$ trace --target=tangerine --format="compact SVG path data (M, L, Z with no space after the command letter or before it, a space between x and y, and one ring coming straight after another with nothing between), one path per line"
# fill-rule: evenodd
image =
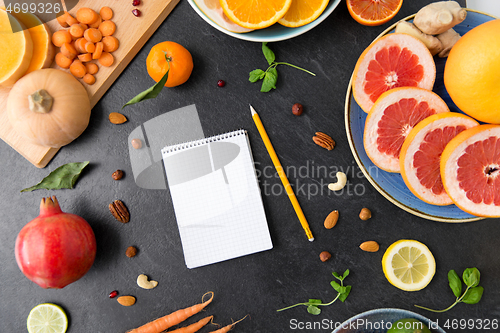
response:
M148 73L152 79L158 82L163 78L167 71L169 71L168 78L165 84L166 87L174 87L185 83L189 78L193 69L193 61L192 56L188 50L178 43L170 41L165 41L154 46L149 53L146 61Z

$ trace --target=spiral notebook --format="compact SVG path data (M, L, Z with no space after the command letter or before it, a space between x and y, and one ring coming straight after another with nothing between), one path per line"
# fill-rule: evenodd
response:
M180 235L186 264L189 269L271 249L272 244L247 134L243 129L227 133L195 141L166 147L162 149L163 161Z

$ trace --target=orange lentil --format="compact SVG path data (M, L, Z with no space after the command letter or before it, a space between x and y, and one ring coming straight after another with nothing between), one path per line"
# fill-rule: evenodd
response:
M86 83L90 85L93 85L94 84L96 80L94 76L91 74L88 73L84 75L83 80Z
M93 43L100 42L102 38L102 36L101 32L97 29L93 28L88 28L90 29L85 30L84 34L84 38L88 41Z
M77 56L78 53L74 46L72 44L68 43L65 43L61 46L60 51L66 58L73 59Z
M79 78L83 78L86 73L86 68L82 63L80 60L74 60L70 67L70 71L75 77Z
M94 63L88 62L84 64L86 68L87 72L88 73L93 75L97 73L99 69L99 67Z
M98 19L98 14L93 10L87 7L81 7L77 12L76 17L78 21L83 23L86 24L90 24L95 23Z
M99 63L103 66L108 67L112 66L114 62L114 59L113 55L107 52L103 52L100 58L99 59Z
M72 38L69 32L65 30L61 30L54 32L52 36L52 41L55 46L60 47L65 43L70 43L72 42Z
M116 30L116 26L114 22L110 21L105 21L101 23L99 27L99 31L101 32L102 36L110 36L114 34Z
M94 53L93 54L93 59L99 59L101 57L103 50L103 46L104 46L102 42L99 42L95 44L96 49Z
M72 60L68 58L61 53L60 52L56 54L55 59L56 64L60 67L66 69L70 67L72 63Z
M69 30L70 33L73 38L79 38L83 36L85 30L83 26L80 24L75 24L71 26Z
M112 9L106 6L104 7L102 7L99 14L103 20L111 20L113 17L113 13Z
M86 53L78 55L78 59L82 62L88 62L92 60L92 54L90 53Z
M119 46L119 42L118 39L113 36L107 36L102 39L102 43L104 44L104 49L102 49L106 52L113 52L117 50Z

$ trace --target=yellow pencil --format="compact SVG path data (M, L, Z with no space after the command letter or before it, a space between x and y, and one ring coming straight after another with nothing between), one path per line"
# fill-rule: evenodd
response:
M250 105L251 114L254 121L264 143L281 180L288 196L298 217L301 224L306 233L307 237L311 242L315 240L310 229L308 223L291 186L287 178L282 166L274 149L269 138L261 121L259 116L252 106Z

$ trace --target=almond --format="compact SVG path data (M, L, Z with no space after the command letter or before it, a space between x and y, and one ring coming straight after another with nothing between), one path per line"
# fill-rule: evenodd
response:
M373 241L368 241L364 242L359 246L363 251L370 252L377 252L379 249L379 245L377 242Z
M326 229L330 229L334 227L337 223L339 217L339 213L338 210L334 210L327 216L324 222L324 225Z
M118 303L119 303L123 306L131 306L135 304L136 300L136 298L132 296L122 296L117 298Z
M123 114L116 112L111 112L109 115L109 121L113 124L122 124L126 122L127 120L127 119Z

